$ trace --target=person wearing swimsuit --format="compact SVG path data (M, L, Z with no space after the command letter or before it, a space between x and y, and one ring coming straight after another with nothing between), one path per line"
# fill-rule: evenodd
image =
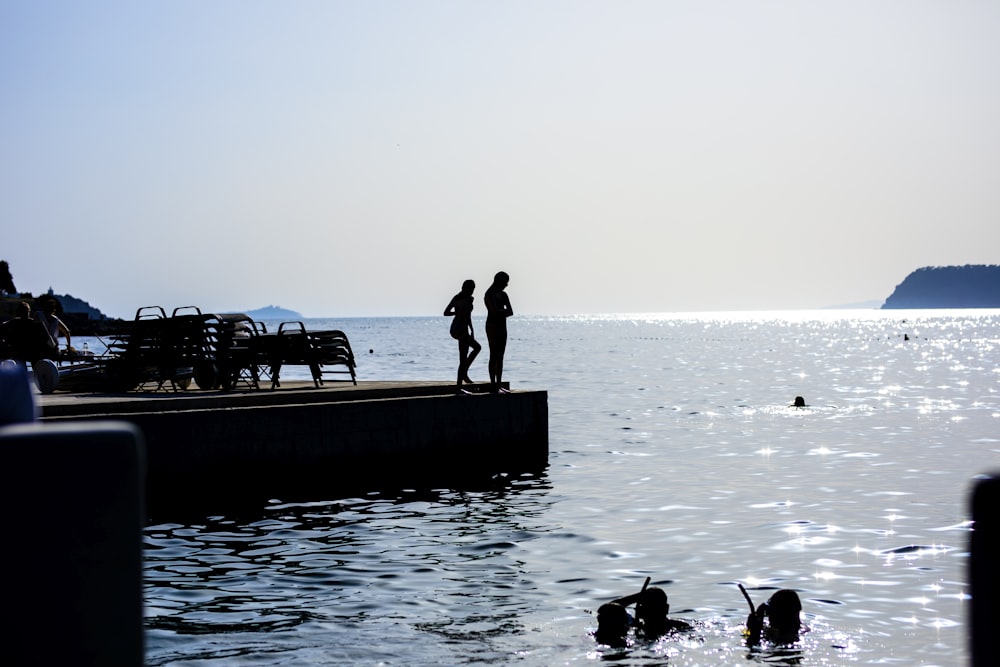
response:
M509 283L509 277L506 272L500 271L495 275L493 283L487 290L484 297L484 302L487 309L487 316L485 328L490 349L490 358L488 364L491 387L491 391L495 393L501 392L504 358L507 340L507 318L514 314L507 294L504 290Z
M471 279L463 282L461 291L453 297L444 311L444 316L454 316L450 329L450 335L458 341L459 355L459 365L457 375L457 385L460 390L463 382L472 384L468 374L469 368L481 350L481 346L475 338L472 322L473 298L475 283Z

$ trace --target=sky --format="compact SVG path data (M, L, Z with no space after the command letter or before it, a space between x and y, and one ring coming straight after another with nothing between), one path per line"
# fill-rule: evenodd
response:
M71 293L112 316L130 318L142 306L198 306L205 312L244 310L274 304L314 317L439 315L467 277L476 280L480 297L499 269L511 274L508 292L516 314L548 314L810 309L885 300L908 273L922 266L1000 264L1000 4L994 0L605 0L404 0L195 0L103 1L0 0L0 250L20 291Z

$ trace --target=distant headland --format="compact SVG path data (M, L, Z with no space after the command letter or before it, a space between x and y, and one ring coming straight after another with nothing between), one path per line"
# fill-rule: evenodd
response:
M57 305L56 312L74 335L104 335L121 331L124 324L122 320L104 315L101 311L83 300L68 294L55 294L51 287L45 294L36 297L30 293L16 291L16 289L0 289L0 321L4 321L14 316L18 305L23 301L28 303L33 309L39 309L45 301L54 300Z
M881 309L979 308L1000 308L1000 265L965 265L960 266L924 267L911 272L886 300Z
M53 300L57 303L57 313L75 335L100 335L114 333L122 330L128 324L124 320L106 315L86 301L69 294L57 294L51 287L43 294L36 296L29 292L21 292L15 287L7 261L0 260L0 323L14 316L18 304L25 300L33 309L40 308L43 302ZM304 319L302 313L274 305L269 305L264 307L241 312L256 320L300 321ZM202 312L216 312L220 314L234 311L206 311Z
M86 301L68 294L57 294L50 288L45 294L38 296L27 293L3 293L0 297L0 323L14 316L16 305L25 300L34 308L39 308L41 303L47 300L55 300L61 318L75 335L104 335L120 331L128 324L124 320L106 315ZM258 309L238 311L258 321L265 320L300 321L304 319L303 315L296 311L273 305L269 305ZM205 312L229 313L237 311L207 311L201 309Z

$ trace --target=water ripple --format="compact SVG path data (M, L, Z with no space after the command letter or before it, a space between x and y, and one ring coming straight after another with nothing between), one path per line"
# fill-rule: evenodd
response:
M500 482L494 488L383 490L356 497L325 497L240 508L238 514L206 510L205 516L164 518L145 529L147 642L149 665L512 664L539 666L611 659L629 665L776 664L960 664L967 661L964 618L970 594L965 572L971 528L964 501L981 464L997 454L999 315L821 314L791 318L742 316L519 318L509 351L512 382L549 391L551 468L543 475ZM647 577L668 593L672 612L697 626L693 636L605 651L593 642L594 611L601 603L638 591ZM757 605L780 587L798 590L810 630L792 648L751 651L741 643L748 608L735 583L743 583ZM358 344L400 355L416 380L452 367L451 346L418 359L408 341L421 341L429 321L413 320L364 320L370 333L399 338L393 343ZM365 372L400 373L400 359ZM795 395L805 396L807 409L789 407Z

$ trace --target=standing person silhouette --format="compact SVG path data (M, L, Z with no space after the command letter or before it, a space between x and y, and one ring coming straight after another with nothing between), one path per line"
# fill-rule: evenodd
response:
M459 365L457 375L457 385L460 390L463 381L471 384L472 380L468 376L468 370L474 360L481 350L481 346L475 338L471 317L473 306L475 283L471 280L464 280L461 291L453 297L444 311L444 316L454 316L450 329L451 336L458 341L459 357Z
M485 328L490 349L490 358L488 364L492 392L496 393L505 391L501 389L504 357L507 339L507 330L506 319L511 316L513 312L508 296L504 290L509 283L509 276L506 272L500 271L495 276L492 284L485 293L484 300L487 310L487 316Z

